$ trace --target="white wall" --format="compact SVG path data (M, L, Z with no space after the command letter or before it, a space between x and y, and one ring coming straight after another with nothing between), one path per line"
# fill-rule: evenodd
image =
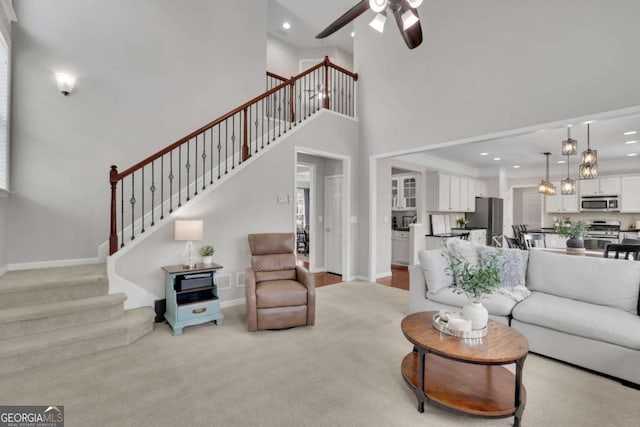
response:
M605 2L598 0L581 0L521 2L498 0L451 2L426 0L420 8L424 37L422 45L413 50L407 49L397 31L385 31L383 35L370 30L365 19L355 20L357 37L354 42L355 69L359 71L358 94L358 110L361 126L362 155L366 160L372 155L388 153L543 123L636 105L640 104L640 82L636 77L640 69L640 57L629 53L637 50L640 28L636 23L640 10L640 2L621 0ZM369 189L361 187L361 208L369 207ZM368 218L361 221L361 232L369 231ZM368 163L361 173L368 177ZM366 261L361 260L361 267L366 269Z
M0 192L0 276L3 268L7 263L7 219L8 203L9 201L7 196Z
M108 239L109 203L108 170L113 163L122 170L264 91L266 28L266 3L258 0L219 2L192 0L188 5L170 0L60 0L56 1L23 0L14 3L19 22L13 28L12 167L12 193L9 214L9 263L95 257L97 246ZM57 91L52 73L60 69L78 75L77 89L66 98Z
M353 71L353 55L339 48L334 47L312 48L298 48L282 40L272 36L267 36L267 70L285 77L290 77L300 73L299 62L301 60L317 59L317 63L321 62L328 55L335 64L347 69Z
M316 117L305 122L262 156L254 159L235 175L216 189L185 206L173 218L204 218L204 241L194 245L198 248L204 244L212 244L216 249L213 261L224 266L221 274L230 276L231 289L221 290L221 300L231 300L244 297L244 288L236 285L236 273L243 273L250 264L250 256L246 236L251 233L272 232L294 232L294 205L277 203L277 195L293 195L295 184L296 159L295 152L296 147L353 157L357 154L357 122L328 112L320 112ZM124 255L115 259L116 273L160 298L164 297L164 278L161 266L180 263L184 243L173 241L173 220L168 220L154 233L136 246L131 247ZM355 207L356 193L351 189L352 215L358 215ZM350 177L352 184L358 175L356 168L352 167ZM351 244L353 249L357 238L352 232Z

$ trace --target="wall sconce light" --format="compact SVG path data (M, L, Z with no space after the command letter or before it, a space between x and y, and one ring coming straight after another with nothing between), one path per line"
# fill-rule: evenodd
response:
M187 241L183 255L186 257L186 263L184 264L184 268L195 268L193 244L192 241L198 241L203 239L203 220L175 220L174 225L174 240L179 241Z
M76 81L76 77L66 73L59 72L55 74L57 86L60 91L64 96L68 96L73 90Z

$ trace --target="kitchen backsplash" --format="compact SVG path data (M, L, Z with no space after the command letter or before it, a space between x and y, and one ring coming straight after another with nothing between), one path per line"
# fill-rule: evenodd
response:
M584 220L582 221L591 220L621 220L621 229L628 229L631 224L635 225L636 221L640 221L640 213L636 214L632 214L611 212L590 212L586 213L572 213L564 215L560 214L545 214L544 216L543 227L554 227L554 217L561 221L564 216L570 217L572 221Z

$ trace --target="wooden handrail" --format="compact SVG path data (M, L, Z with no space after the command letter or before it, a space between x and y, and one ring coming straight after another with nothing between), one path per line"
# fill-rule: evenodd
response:
M154 197L156 193L156 175L153 168L158 166L154 161L160 159L160 219L164 219L162 207L165 200L163 169L165 164L163 157L168 154L173 157L174 151L195 138L196 150L198 146L198 136L203 135L202 140L204 145L204 133L218 126L218 138L220 138L220 128L224 125L226 139L227 120L237 120L241 138L238 142L238 152L234 147L234 133L231 138L232 144L230 158L228 152L228 147L224 145L224 157L225 175L227 171L227 158L230 160L232 170L236 165L234 152L238 154L237 166L252 157L250 129L253 124L252 111L258 115L258 103L280 92L280 94L267 101L266 116L267 124L266 135L267 145L276 139L276 122L279 138L282 124L284 122L284 133L301 122L320 108L330 109L350 115L354 115L353 90L340 80L336 81L334 77L329 77L329 67L352 78L351 85L357 80L358 74L331 63L326 55L322 62L289 79L271 72L266 72L266 76L281 82L277 85L187 135L121 172L113 165L109 171L110 193L110 225L109 248L111 255L118 250L118 230L117 192L119 185L121 202L120 214L122 241L120 246L124 246L124 179L130 176L131 194L130 202L131 206L131 240L135 239L135 210L136 206L134 173L142 170L141 181L141 233L145 231L145 213L144 197L145 191L151 191L151 221L149 225L154 226ZM324 76L313 75L314 87L324 92L315 99L324 97L321 107L316 102L315 107L309 101L313 96L300 101L302 91L311 79L304 79L324 66ZM198 159L192 164L187 151L186 176L187 201L189 201L190 166L195 165L194 183L198 181ZM174 175L170 156L168 181L169 189L168 199L170 214L172 209ZM206 149L203 144L201 153L202 165L202 189L205 190L205 169ZM144 183L145 171L144 167L151 164L151 186L147 189ZM182 206L180 191L182 187L180 171L177 177L178 193L178 207ZM218 180L221 173L221 147L218 141ZM209 156L214 156L213 135L211 135ZM285 99L288 99L289 111L281 116L281 107L287 108ZM265 132L263 120L262 129L262 149L265 148L264 140ZM329 103L330 85L335 99ZM211 157L211 181L213 185L213 157ZM255 144L255 154L259 151L257 138ZM334 85L339 85L342 89L337 93ZM256 134L258 131L258 119L255 123ZM269 129L269 120L272 120L273 127ZM264 101L261 114L265 114ZM181 148L177 153L179 158L182 153ZM275 82L267 81L268 86ZM232 133L235 126L232 122ZM320 88L321 80L324 88Z

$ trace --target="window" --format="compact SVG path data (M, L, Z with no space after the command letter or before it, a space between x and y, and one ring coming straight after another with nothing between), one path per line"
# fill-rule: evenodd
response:
M9 121L8 123L9 109L9 48L4 36L0 32L0 189L8 190L8 161L9 163L8 153Z
M296 192L296 226L297 230L304 230L306 226L306 217L305 194L305 189L298 188Z

